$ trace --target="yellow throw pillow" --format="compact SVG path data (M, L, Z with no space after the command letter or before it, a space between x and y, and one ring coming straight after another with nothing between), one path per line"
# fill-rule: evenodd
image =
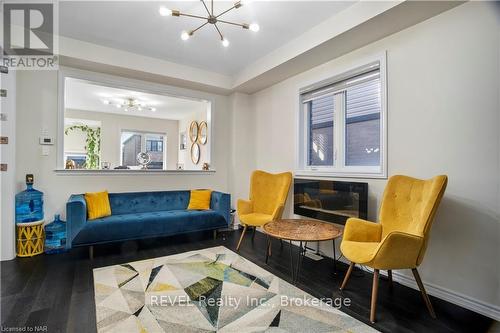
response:
M103 217L110 216L111 214L111 209L107 190L102 192L85 193L85 198L87 206L88 219L91 220Z
M190 199L189 204L187 209L190 210L206 210L210 209L211 194L212 190L191 190L190 193Z

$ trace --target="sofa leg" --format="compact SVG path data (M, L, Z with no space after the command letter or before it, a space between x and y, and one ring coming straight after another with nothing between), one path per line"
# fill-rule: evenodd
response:
M217 238L217 230L213 230L213 239L216 240Z
M93 260L94 254L94 249L92 244L90 247L89 245L89 259L92 260Z

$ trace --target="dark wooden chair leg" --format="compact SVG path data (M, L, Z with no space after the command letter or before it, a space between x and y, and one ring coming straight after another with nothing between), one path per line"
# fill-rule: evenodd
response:
M217 230L213 230L213 239L216 240L217 238Z
M93 260L94 254L94 249L92 245L90 246L89 247L89 259L92 260Z
M267 265L269 257L272 255L271 248L272 247L271 238L269 235L267 238L266 256L265 262Z
M392 287L393 281L392 274L392 270L388 270L387 272L388 280L390 284L391 288Z
M236 250L239 251L240 246L244 236L247 229L247 225L244 225L244 227L238 243L237 246Z
M412 271L418 286L421 292L422 296L430 314L433 319L436 319L436 315L429 297L425 289L420 277L417 269L413 267Z
M355 265L355 263L353 262L351 262L345 276L341 286L340 289L341 290L343 290L345 287L350 276Z
M253 227L252 236L252 241L253 241L255 237L256 229L258 227Z
M372 295L371 299L370 320L373 324L375 322L376 306L377 297L378 291L379 273L379 269L375 269L373 275Z

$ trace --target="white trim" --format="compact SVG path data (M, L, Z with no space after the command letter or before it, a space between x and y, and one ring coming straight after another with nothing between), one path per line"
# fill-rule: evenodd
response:
M169 170L155 169L143 170L139 169L135 170L129 169L111 169L107 170L101 169L92 170L86 169L55 169L54 171L57 175L70 176L68 175L76 176L74 175L81 176L91 175L94 176L102 176L130 174L151 175L161 175L165 174L180 175L206 175L215 174L216 170Z
M484 315L495 320L500 321L500 306L484 302L477 299L434 284L424 282L423 283L428 294L451 303ZM418 290L418 287L414 279L394 270L393 275L394 281L413 289Z
M448 302L483 315L500 322L500 306L488 303L441 286L422 281L427 293L437 298ZM393 281L397 282L405 286L413 289L419 291L419 289L414 278L406 275L397 270L393 270ZM351 263L343 257L339 260L348 265ZM380 271L381 275L387 276L386 271ZM369 267L363 266L364 267L371 272L374 270ZM321 254L331 258L322 251ZM358 268L363 265L357 265ZM423 302L421 306L425 306Z
M303 82L299 85L300 87L297 92L299 105L297 118L297 133L295 174L301 176L361 178L375 178L386 179L388 174L388 142L387 138L388 126L387 122L388 116L387 89L387 52L384 52L361 59L349 67L338 68L333 71L325 72L321 77ZM305 113L301 98L301 93L312 87L317 87L320 82L329 82L335 77L341 77L346 73L350 73L375 62L379 62L381 89L381 105L380 122L381 126L380 137L380 143L381 147L380 156L380 166L374 167L349 167L340 165L339 162L344 160L344 147L334 152L334 166L330 167L320 166L307 166L307 150L308 143ZM339 131L335 131L335 142L342 142L338 140L343 134L343 130ZM337 112L335 122L341 123L339 118L344 117Z
M307 169L305 170L295 170L294 175L298 178L303 177L307 177L308 179L317 177L318 178L330 178L335 177L348 178L371 179L387 179L387 175L379 173L371 173L361 172L357 173L353 172L334 172L326 170L315 170Z
M428 294L440 299L491 318L497 321L500 321L500 305L491 304L449 289L429 283L423 281L424 286ZM413 289L419 291L419 289L414 279L401 273L401 272L393 269L393 281L397 282L405 286ZM337 260L349 266L350 262L343 256ZM332 258L332 256L320 250L320 255L328 258ZM340 242L336 242L338 248L337 257L340 253ZM380 271L381 275L387 276L386 271ZM371 272L374 270L369 267L362 266ZM363 265L357 264L358 268ZM422 306L425 306L422 300ZM438 317L439 319L439 313L437 313ZM258 228L257 231L261 231Z
M64 106L65 86L64 82L66 78L70 78L92 82L107 86L118 88L138 91L155 94L208 102L207 115L207 124L209 133L213 133L213 113L215 109L215 97L207 93L171 86L153 83L144 81L106 74L82 70L61 66L58 73L58 117L57 140L57 169L63 169L65 161L63 160L64 156ZM214 147L210 139L208 143L208 160L215 169L214 161L211 158Z

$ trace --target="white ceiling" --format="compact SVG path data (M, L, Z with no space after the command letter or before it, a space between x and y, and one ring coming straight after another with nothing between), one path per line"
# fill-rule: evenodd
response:
M199 1L164 1L160 2L130 1L64 1L59 4L59 33L63 36L143 55L216 72L226 75L234 75L243 70L246 66L291 41L310 29L352 5L356 1L254 1L224 15L225 20L249 23L258 22L261 30L257 33L232 26L220 25L221 30L230 43L228 48L223 47L213 26L208 25L200 30L188 41L182 41L179 36L183 30L193 29L204 21L183 17L161 17L158 12L160 5L198 15L205 15L205 9ZM215 13L232 6L233 2L218 1L214 3Z
M209 102L203 101L198 101L161 95L152 94L136 91L109 87L91 83L85 81L74 79L66 79L65 90L65 109L72 109L132 116L177 120L183 119L192 113L202 110L206 110ZM114 105L103 104L105 99L113 103L122 103L125 98L133 98L140 102L157 109L154 111L147 110L137 111L138 110L127 111L122 108L118 108Z

